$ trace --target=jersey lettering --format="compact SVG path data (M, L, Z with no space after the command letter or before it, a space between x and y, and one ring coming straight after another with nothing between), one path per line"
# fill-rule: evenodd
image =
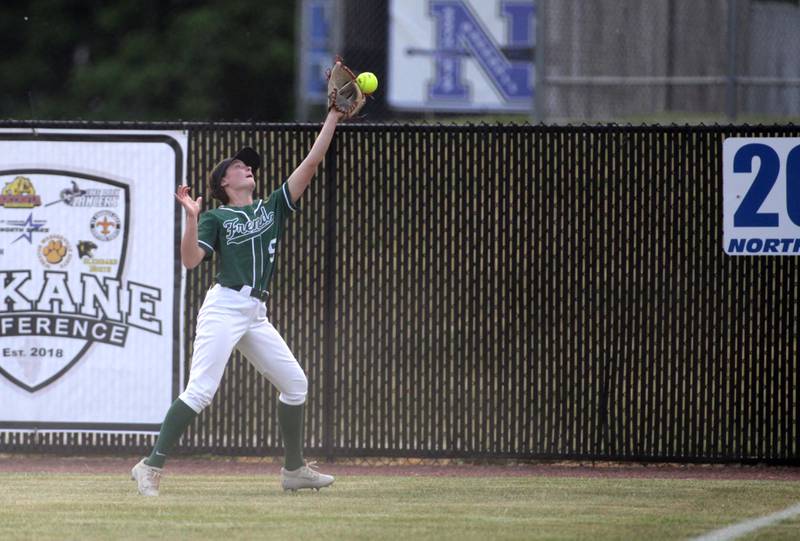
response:
M226 244L240 244L260 235L274 224L274 211L261 214L253 220L248 220L247 222L243 222L236 218L224 221L222 224L226 231Z

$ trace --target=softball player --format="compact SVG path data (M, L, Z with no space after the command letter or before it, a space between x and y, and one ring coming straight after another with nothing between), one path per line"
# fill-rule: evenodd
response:
M316 471L303 460L302 422L307 390L306 375L288 347L267 317L268 285L274 270L278 244L282 236L286 218L298 210L297 201L310 183L331 142L337 123L344 115L333 108L329 113L309 153L284 183L265 200L253 200L254 174L261 164L260 156L251 148L244 148L215 167L210 176L210 193L223 204L201 214L202 197L192 200L187 186L179 186L176 197L186 211L186 226L181 244L181 261L189 270L215 254L220 260L216 283L207 293L198 315L189 381L186 388L168 410L152 453L133 467L131 474L143 496L157 496L164 463L169 453L193 419L211 402L233 349L237 348L279 391L278 418L285 451L284 465L281 470L281 483L284 490L317 489L331 485L335 478Z

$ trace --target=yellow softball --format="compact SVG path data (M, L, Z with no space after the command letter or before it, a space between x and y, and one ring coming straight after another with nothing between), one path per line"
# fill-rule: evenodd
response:
M377 89L378 85L378 80L374 73L368 72L363 72L357 76L356 81L359 87L363 93L367 95L373 93Z

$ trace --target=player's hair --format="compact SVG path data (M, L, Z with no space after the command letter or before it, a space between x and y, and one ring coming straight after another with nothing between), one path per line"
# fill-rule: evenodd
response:
M216 199L226 206L229 202L229 197L224 188L221 184L221 177L215 177L213 173L209 175L208 182L208 191L211 193L212 197Z

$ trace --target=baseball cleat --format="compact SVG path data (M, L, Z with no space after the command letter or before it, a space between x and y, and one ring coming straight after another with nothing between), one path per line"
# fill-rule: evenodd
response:
M306 488L317 490L324 487L330 486L334 481L334 477L329 475L323 474L312 468L316 464L313 461L295 470L288 471L281 467L281 485L284 490L295 491Z
M131 471L131 479L137 481L138 489L139 493L144 496L159 496L159 486L163 468L158 468L145 464L145 459L143 459L133 467Z

